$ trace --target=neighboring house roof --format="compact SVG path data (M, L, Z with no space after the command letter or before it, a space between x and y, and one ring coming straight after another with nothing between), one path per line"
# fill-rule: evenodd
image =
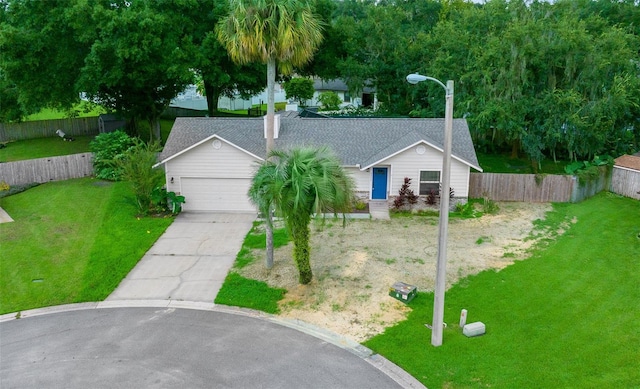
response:
M281 114L279 136L275 141L276 148L285 149L297 146L316 146L327 145L334 150L345 166L356 166L363 169L382 163L387 159L409 148L419 144L426 144L443 151L444 119L378 118L301 118L294 112L285 112ZM252 155L265 160L264 118L177 118L160 157L161 164L212 138L217 137ZM470 135L466 119L453 119L453 134L452 157L472 167L481 171Z
M327 80L315 79L314 82L314 89L317 91L333 91L348 92L349 89L346 83L342 79ZM362 90L363 93L374 93L376 89L366 86Z
M615 166L617 166L634 170L640 171L640 153L636 153L639 155L624 155L619 157L615 159Z

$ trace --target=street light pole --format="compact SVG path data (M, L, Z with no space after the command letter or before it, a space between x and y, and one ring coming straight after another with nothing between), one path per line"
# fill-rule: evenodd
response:
M434 78L417 74L412 74L407 77L407 81L413 84L423 81L429 80L437 83L445 89L446 97L444 139L442 175L441 180L439 226L437 265L434 293L434 299L432 333L431 342L433 346L441 346L443 342L444 312L444 301L446 281L446 266L448 229L450 176L452 141L453 114L454 82L450 79L445 86L441 81Z

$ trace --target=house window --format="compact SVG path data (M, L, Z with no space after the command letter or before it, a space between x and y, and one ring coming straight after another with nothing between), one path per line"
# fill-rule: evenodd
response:
M428 195L432 191L439 192L440 184L440 171L420 171L420 175L419 192L420 195Z
M346 102L347 103L351 101L351 98L349 92L345 92L344 95L344 102Z

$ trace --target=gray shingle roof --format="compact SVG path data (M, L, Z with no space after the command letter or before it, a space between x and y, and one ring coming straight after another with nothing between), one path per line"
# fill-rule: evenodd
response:
M275 142L277 148L286 149L296 146L312 146L329 145L342 160L345 166L359 165L363 169L420 142L426 142L439 149L443 149L443 139L444 119L376 118L302 118L291 112L284 112L281 117L281 124L279 135ZM160 158L163 162L178 155L186 149L215 135L261 158L265 159L264 118L177 118ZM452 155L473 167L480 170L466 120L454 118Z
M317 91L338 91L347 92L349 89L346 83L342 79L327 80L315 79L314 82L314 89ZM365 86L361 89L365 93L371 93L375 92L375 88Z

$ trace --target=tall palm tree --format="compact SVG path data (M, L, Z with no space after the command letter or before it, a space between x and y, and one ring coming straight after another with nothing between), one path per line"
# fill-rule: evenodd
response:
M274 148L274 114L275 108L274 95L276 72L276 65L282 74L289 74L295 66L301 66L310 61L322 40L322 30L319 18L314 15L311 5L305 0L229 0L230 12L227 16L221 19L216 27L217 38L227 50L232 60L240 64L246 64L252 62L261 62L267 64L267 133L266 146L267 156ZM273 261L273 235L268 222L267 237L267 268L271 268ZM269 219L271 213L267 212L265 216Z
M309 225L314 214L330 212L345 212L353 205L354 195L354 184L352 179L342 167L337 157L327 147L317 148L306 147L285 151L272 151L269 159L262 164L254 176L249 193L251 200L262 210L275 209L277 214L284 218L286 227L293 240L294 246L293 255L299 274L299 283L308 284L312 279L312 272L310 264L310 248L309 244L310 232Z

